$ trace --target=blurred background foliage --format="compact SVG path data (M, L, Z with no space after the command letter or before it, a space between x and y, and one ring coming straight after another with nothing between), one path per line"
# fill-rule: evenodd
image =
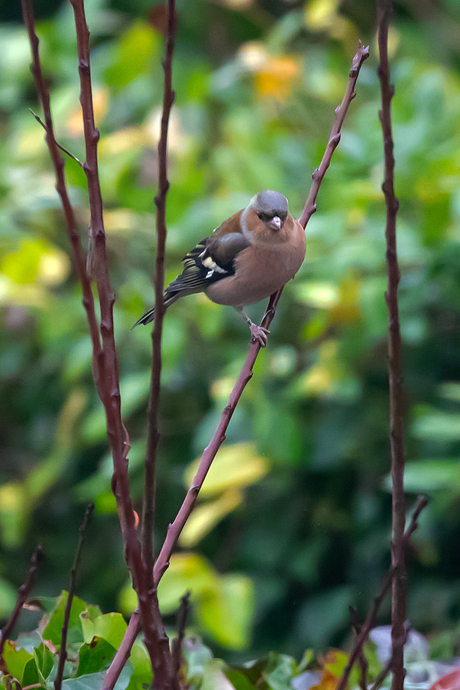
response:
M178 0L178 24L174 71L175 102L170 131L167 280L175 278L185 252L262 188L276 189L288 195L292 212L300 216L313 170L320 161L359 38L371 46L341 140L318 198L318 210L307 227L307 256L301 271L283 293L269 340L232 421L228 435L176 557L159 590L164 612L173 613L184 590L192 588L193 627L216 648L252 655L272 648L300 656L304 648L343 644L348 633L348 604L364 611L376 593L389 559L390 517L384 227L382 144L380 133L374 3L363 0ZM109 610L129 611L132 603L113 496L103 413L92 383L90 342L80 293L68 257L68 243L43 131L29 111L39 112L31 77L29 48L18 3L0 3L0 377L0 616L7 615L35 544L42 542L46 555L36 592L55 596L66 586L86 501L96 502L79 576L79 596ZM460 611L460 473L457 455L460 449L460 7L457 0L397 1L390 48L396 93L393 102L397 194L400 200L398 247L402 273L400 300L406 394L408 508L420 489L432 498L414 537L410 560L409 619L424 634L455 629ZM120 365L123 416L131 439L130 468L135 504L140 505L151 349L150 328L129 329L154 299L151 281L155 242L154 194L157 176L157 143L162 86L162 7L145 0L88 0L96 120L101 132L99 153ZM209 440L247 352L248 331L233 310L212 304L201 295L174 304L165 319L157 530L159 544L182 499L194 461ZM70 2L36 1L42 63L50 84L58 141L80 159L84 157L74 28ZM67 158L66 172L84 243L89 223L85 175L76 162ZM262 316L264 304L249 309L254 320ZM381 622L388 622L388 607L381 612Z

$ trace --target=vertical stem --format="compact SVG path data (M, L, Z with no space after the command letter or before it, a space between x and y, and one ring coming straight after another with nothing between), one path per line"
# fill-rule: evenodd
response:
M396 233L396 221L398 205L394 189L394 161L391 116L391 101L394 94L394 87L390 82L390 73L388 57L388 33L392 10L391 0L378 0L378 38L380 61L378 71L381 87L381 97L382 107L380 115L383 137L385 169L383 188L386 206L386 258L388 278L386 299L389 315L389 339L388 343L390 415L391 472L393 486L392 497L392 539L391 550L392 564L395 569L392 591L392 638L393 656L392 669L393 673L392 690L403 690L405 673L404 664L404 655L406 607L406 583L407 577L404 560L404 552L402 547L405 524L404 473L405 459L403 429L403 380L401 362L401 340L398 301L398 289L400 274L397 256Z
M154 281L155 295L155 317L152 338L152 364L148 411L148 433L145 466L145 478L142 535L142 553L149 572L153 574L154 558L155 482L156 461L160 434L158 427L162 359L161 344L164 313L164 272L165 250L167 230L166 225L166 198L169 187L167 151L168 131L170 114L174 99L174 92L172 88L172 67L176 19L175 0L168 0L168 15L165 54L163 62L164 77L163 102L160 137L158 146L159 176L158 195L154 198L157 209L157 246Z
M21 612L22 608L26 601L34 584L36 572L43 559L43 551L41 546L39 545L34 552L30 560L29 569L25 580L18 590L16 602L12 612L8 620L0 632L0 658L2 657L5 643L9 640Z
M75 557L71 572L68 595L64 615L64 620L61 632L61 644L59 652L59 657L58 666L54 683L55 690L61 690L65 663L67 659L67 639L72 603L76 587L77 570L79 565L86 529L95 505L91 503L87 505L83 522L79 529L80 534Z
M252 376L254 364L260 350L260 343L251 342L246 360L226 406L223 411L219 425L212 439L203 452L197 473L173 522L169 525L167 534L154 565L154 585L156 586L168 568L173 549L194 507L199 492L214 458L225 439L226 431L234 411L245 388ZM334 151L340 139L340 132L349 106L355 95L355 86L362 64L369 56L369 48L360 44L357 52L354 57L344 98L336 111L333 130L320 166L313 174L312 183L300 221L304 228L317 208L315 204L318 192ZM130 622L125 638L122 651L116 655L107 673L103 690L111 690L124 664L134 640L140 629L138 619L139 615L136 611ZM269 303L261 324L264 328L268 328L275 314L276 308L282 293L282 288L270 297ZM155 305L161 304L162 300Z

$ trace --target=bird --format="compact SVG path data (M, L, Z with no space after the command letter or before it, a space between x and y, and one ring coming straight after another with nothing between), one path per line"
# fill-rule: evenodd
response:
M283 194L272 190L264 190L254 195L246 208L239 211L226 220L209 236L200 241L183 259L183 272L166 287L164 294L164 308L168 307L180 298L193 293L203 292L213 302L234 307L249 325L252 340L265 348L269 330L253 323L244 311L243 307L259 302L280 289L296 274L303 262L306 250L305 232L301 224L288 212L288 200ZM133 326L150 323L155 317L155 307L151 307Z

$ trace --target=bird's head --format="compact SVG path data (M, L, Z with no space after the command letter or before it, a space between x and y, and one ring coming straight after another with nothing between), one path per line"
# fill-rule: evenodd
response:
M248 230L252 232L263 227L267 228L272 231L277 232L281 230L288 215L288 202L286 197L282 194L278 192L270 190L266 190L260 192L253 197L244 213Z

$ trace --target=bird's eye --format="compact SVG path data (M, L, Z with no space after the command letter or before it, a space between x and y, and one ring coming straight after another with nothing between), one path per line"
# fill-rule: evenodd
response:
M260 220L266 222L272 219L272 216L266 213L261 212L257 213L257 214Z

